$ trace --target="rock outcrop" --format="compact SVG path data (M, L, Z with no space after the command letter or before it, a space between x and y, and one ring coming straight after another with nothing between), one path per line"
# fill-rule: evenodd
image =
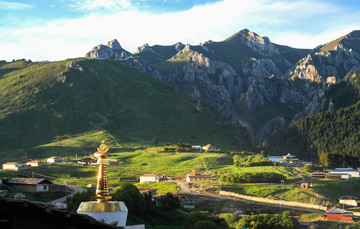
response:
M274 44L266 37L262 37L246 29L235 34L222 42L207 41L197 46L187 45L180 43L170 46L150 46L146 44L140 47L133 55L122 49L116 40L109 42L107 46L101 45L96 47L85 56L91 58L104 58L123 61L124 63L174 87L175 91L184 95L200 109L205 108L216 114L218 119L225 123L238 127L246 128L253 141L266 139L266 134L273 134L284 129L293 121L304 115L311 115L323 110L332 109L331 103L324 98L327 85L336 83L348 72L360 67L360 45L360 32L356 31L335 41L312 50L302 50ZM299 79L318 83L297 82Z
M85 55L86 58L105 59L118 60L122 60L132 55L131 53L123 49L120 44L116 39L113 40L108 42L107 45L99 45L95 47L89 52Z
M303 79L320 83L334 83L344 78L346 74L360 68L360 48L357 48L360 41L360 31L353 31L347 35L326 44L315 49L309 54L303 58L288 72L288 76L290 77Z

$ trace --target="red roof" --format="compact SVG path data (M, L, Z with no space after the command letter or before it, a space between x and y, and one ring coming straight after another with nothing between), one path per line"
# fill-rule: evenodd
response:
M41 161L28 161L30 162L26 162L29 163L39 163Z
M154 177L159 175L153 174L145 174L140 177Z
M14 165L18 163L15 162L8 162L4 164L2 165Z

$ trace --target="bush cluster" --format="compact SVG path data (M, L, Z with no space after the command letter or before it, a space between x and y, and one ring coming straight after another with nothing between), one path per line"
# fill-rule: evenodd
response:
M261 172L263 173L257 172L252 172L254 173L246 172L244 173L239 173L225 174L221 176L220 180L224 182L235 183L280 183L281 181L286 179L287 178L283 175L277 173Z
M247 167L256 166L263 166L272 165L272 162L266 157L255 155L242 156L240 155L235 155L233 158L234 163L236 167L243 166Z

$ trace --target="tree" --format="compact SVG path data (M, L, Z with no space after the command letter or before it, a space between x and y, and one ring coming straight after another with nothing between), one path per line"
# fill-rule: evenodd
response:
M64 202L67 206L67 210L71 211L72 212L76 212L78 208L81 203L82 202L95 200L95 189L91 188L87 190L87 191L79 193L73 194L75 195L71 197L67 197L65 201Z
M174 210L180 208L180 199L172 194L171 193L167 193L167 194L158 198L158 201L161 207L166 208L172 210Z
M137 187L132 184L128 183L127 183L123 185L112 195L113 200L123 201L128 209L130 213L134 214L135 215L141 215L146 209L146 204Z
M199 220L201 221L197 221L191 228L192 229L219 229L219 228L216 224L216 223L210 220Z

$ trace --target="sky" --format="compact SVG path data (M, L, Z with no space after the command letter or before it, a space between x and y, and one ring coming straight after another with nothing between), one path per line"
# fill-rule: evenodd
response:
M0 0L0 60L29 59L36 61L48 60L53 61L71 58L82 57L95 46L106 43L111 40L117 39L123 48L131 52L135 51L137 47L147 43L151 45L171 45L179 42L195 45L209 40L222 41L239 31L246 28L262 36L267 36L272 42L297 48L314 48L360 28L360 1L356 0Z

